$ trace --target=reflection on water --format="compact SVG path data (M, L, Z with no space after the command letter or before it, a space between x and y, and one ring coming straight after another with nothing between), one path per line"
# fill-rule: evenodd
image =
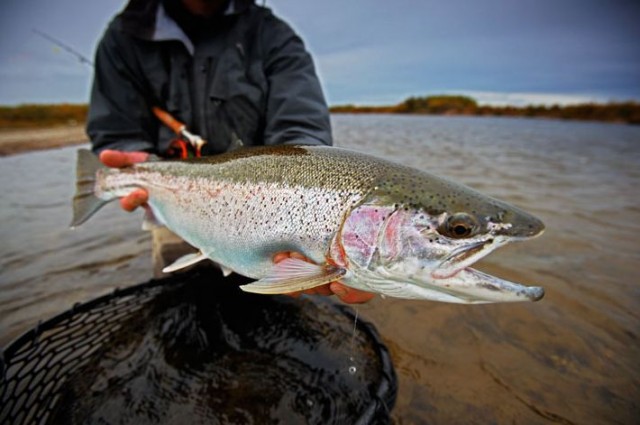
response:
M640 286L636 265L640 260L640 202L635 194L640 186L640 128L628 126L512 119L376 116L333 116L336 144L371 153L449 177L515 204L541 217L548 229L539 239L501 249L482 262L479 268L507 279L546 287L545 299L531 304L465 306L379 298L360 308L360 313L377 325L393 356L400 385L394 416L397 423L517 422L522 423L633 423L640 415L640 345L638 341ZM74 148L0 158L2 182L0 270L0 343L4 345L29 327L77 302L150 278L149 237L140 230L140 216L123 214L112 204L85 225L69 231Z

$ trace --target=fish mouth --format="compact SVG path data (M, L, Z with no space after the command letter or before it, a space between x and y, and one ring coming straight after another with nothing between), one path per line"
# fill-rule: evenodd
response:
M459 303L486 303L501 302L538 301L544 297L545 292L542 287L532 286L527 286L517 283L508 281L479 271L471 268L465 268L453 276L445 279L441 279L438 283L438 287L440 287L451 296L457 298Z
M506 238L498 236L458 248L442 260L431 275L435 284L450 295L457 298L463 303L478 303L528 301L538 301L544 297L544 288L535 286L527 286L499 278L468 267L498 248L516 240L530 238Z
M485 240L476 242L472 244L459 247L453 251L439 263L435 270L432 272L432 276L437 279L443 279L450 278L487 255L496 249L510 242L511 241L500 237L496 237Z

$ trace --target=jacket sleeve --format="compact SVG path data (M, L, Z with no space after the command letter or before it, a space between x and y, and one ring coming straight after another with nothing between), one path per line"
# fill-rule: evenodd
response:
M126 151L143 151L154 152L158 127L151 114L150 107L145 97L140 74L135 72L136 59L131 46L134 42L124 34L110 27L100 41L96 54L94 79L92 87L87 124L87 133L91 139L93 152L97 153L105 149L114 149Z
M286 23L270 14L263 23L261 38L265 44L263 48L265 75L269 84L265 125L265 144L299 143L332 145L332 139L329 112L313 62L302 41Z

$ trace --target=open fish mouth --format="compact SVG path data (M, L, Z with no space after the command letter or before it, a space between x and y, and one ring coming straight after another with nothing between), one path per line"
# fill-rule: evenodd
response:
M432 273L432 277L436 285L452 296L460 298L461 302L473 303L494 302L537 301L544 297L544 288L535 286L527 286L484 273L469 267L470 266L496 249L512 241L511 239L497 237L458 248L445 258Z
M449 294L460 299L461 302L472 303L505 302L530 301L538 301L544 297L544 288L535 286L527 286L517 283L505 280L479 271L471 268L465 268L454 275L447 278L435 280L439 287L443 287Z
M440 262L436 269L432 272L432 276L437 279L445 279L453 276L465 269L501 246L505 245L509 241L502 238L491 238L486 240L481 241L468 245L462 246L454 250Z

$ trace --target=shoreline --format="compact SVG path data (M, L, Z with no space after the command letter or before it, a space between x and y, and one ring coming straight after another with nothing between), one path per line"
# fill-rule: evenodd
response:
M2 157L34 151L50 149L88 143L88 137L85 132L84 124L38 128L22 128L0 129L0 157Z
M64 147L89 143L89 139L85 131L85 123L80 124L51 126L47 127L21 128L17 127L11 128L0 128L0 157L10 156L23 153ZM381 112L342 111L338 112L332 112L332 115L364 115L385 114ZM493 116L500 118L517 118L558 120L558 118L538 117ZM578 122L588 122L633 125L625 122L615 121L596 121L574 120ZM418 116L430 115L428 114L407 114L389 113L393 115ZM470 116L468 115L439 115L442 116ZM488 117L481 114L479 117Z

